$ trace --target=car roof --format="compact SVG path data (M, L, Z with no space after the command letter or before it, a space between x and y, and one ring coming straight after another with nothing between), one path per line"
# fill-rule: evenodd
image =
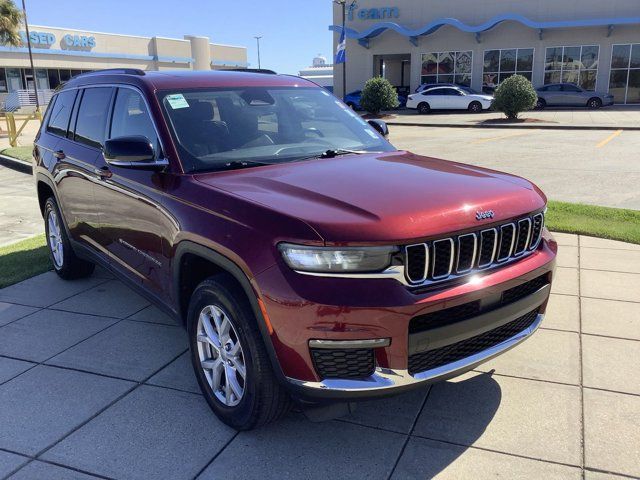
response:
M293 87L300 86L322 88L314 83L303 78L290 75L282 75L265 72L264 73L237 71L175 71L171 70L146 72L134 69L116 69L90 72L75 76L63 85L62 90L74 87L100 84L119 83L130 84L157 90L183 89L215 87L249 87L253 86L272 87Z

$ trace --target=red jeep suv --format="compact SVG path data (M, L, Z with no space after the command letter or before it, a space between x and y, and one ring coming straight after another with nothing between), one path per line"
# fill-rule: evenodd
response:
M224 422L238 429L249 429L281 417L294 403L311 412L334 412L358 400L390 395L465 372L518 344L537 329L544 315L553 275L557 245L544 226L545 196L534 184L513 175L396 150L386 139L387 126L379 120L366 121L324 89L302 78L266 73L224 72L149 72L123 69L86 73L71 79L54 95L34 144L34 173L53 265L62 279L90 276L96 264L102 265L187 328L193 367L207 403Z

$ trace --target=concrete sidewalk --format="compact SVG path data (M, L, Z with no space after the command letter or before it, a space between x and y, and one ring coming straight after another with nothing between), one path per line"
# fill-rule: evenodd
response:
M353 416L315 425L294 412L281 421L256 431L237 433L217 421L199 392L190 365L184 331L126 287L102 271L85 280L63 283L52 271L0 291L0 478L25 479L55 478L288 479L326 479L328 468L337 478L404 479L412 478L477 479L493 478L614 480L621 475L640 478L640 295L640 246L585 237L557 234L560 251L552 296L542 328L529 340L503 356L462 377L390 399L362 404Z
M499 112L490 111L477 114L472 114L467 112L449 111L433 112L427 115L419 115L416 111L405 109L386 113L395 117L386 119L388 125L400 125L448 127L503 128L531 128L574 129L587 130L592 129L615 130L619 129L640 130L640 105L630 105L626 106L618 106L604 107L598 110L561 108L530 111L521 114L519 118L527 120L521 123L492 123L493 121L503 119L504 115Z

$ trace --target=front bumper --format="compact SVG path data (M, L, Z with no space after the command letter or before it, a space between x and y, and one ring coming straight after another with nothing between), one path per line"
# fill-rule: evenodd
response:
M304 275L292 271L285 266L271 268L256 277L272 329L271 340L287 385L298 398L310 400L344 400L388 396L426 383L449 378L463 373L511 348L530 336L538 327L544 315L554 268L557 245L547 231L539 248L528 257L465 282L423 292L412 292L395 279L322 278ZM390 339L389 344L375 349L375 368L369 376L357 378L330 378L318 376L309 341L356 341L365 339ZM506 324L524 313L535 313L533 320L524 327L486 348L434 368L417 369L409 362L411 354L477 336ZM409 332L412 319L475 302L487 303L487 299L500 297L503 293L541 277L549 279L545 287L507 304L493 304L470 317L447 325L438 331L430 328L423 334Z
M448 379L466 372L514 347L532 335L539 327L544 317L544 313L536 313L533 322L525 329L493 346L445 365L411 374L409 370L378 367L372 375L363 379L325 379L321 381L304 381L288 378L289 382L300 388L304 396L332 399L384 396L388 393L395 393L425 384ZM433 344L439 342L452 342L468 340L479 335L485 334L512 322L532 311L537 312L547 301L550 291L550 283L534 293L512 304L446 327L425 332L422 339L413 337L410 341L409 350L418 349L418 343Z

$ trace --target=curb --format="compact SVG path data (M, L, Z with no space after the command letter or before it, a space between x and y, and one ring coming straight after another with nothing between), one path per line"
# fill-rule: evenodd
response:
M9 168L19 171L23 173L32 174L33 172L32 166L30 163L8 156L0 154L0 164Z
M597 126L575 125L563 125L559 126L547 125L515 125L493 124L452 124L430 123L406 122L398 122L388 121L386 125L393 126L404 126L427 127L462 128L479 128L502 129L529 129L566 130L615 130L640 131L640 126Z

